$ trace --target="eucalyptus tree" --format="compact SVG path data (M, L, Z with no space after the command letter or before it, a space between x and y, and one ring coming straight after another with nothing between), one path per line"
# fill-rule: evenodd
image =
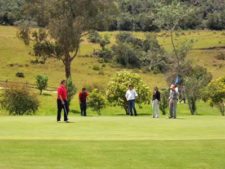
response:
M78 53L82 39L89 31L96 28L96 20L100 14L107 13L114 5L113 1L101 0L50 0L43 2L40 0L27 0L25 8L29 17L37 21L42 15L45 19L43 25L47 24L46 25L46 29L47 37L44 38L35 42L34 49L40 56L43 55L47 56L47 58L52 57L56 58L62 61L64 65L65 69L65 73L67 80L71 75L71 65ZM41 35L36 33L35 35ZM33 38L36 39L41 39L39 38Z

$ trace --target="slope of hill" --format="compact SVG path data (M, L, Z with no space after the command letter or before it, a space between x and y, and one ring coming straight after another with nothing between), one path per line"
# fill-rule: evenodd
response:
M64 78L64 69L63 65L59 60L49 59L45 65L39 65L31 64L31 61L35 58L28 54L33 50L30 48L25 46L17 37L17 29L14 27L0 27L0 73L1 71L0 80L3 81L7 80L12 81L19 81L34 83L36 75L41 74L46 74L49 78L49 82L50 86L56 86L60 80ZM184 41L192 39L194 43L193 49L190 53L188 57L194 64L199 64L207 68L212 73L214 78L216 78L224 74L225 68L225 62L220 60L215 59L215 56L225 52L222 46L225 46L225 32L207 31L183 31L176 33L176 42L178 44ZM72 73L73 79L78 87L89 84L105 84L115 72L124 69L113 65L99 63L97 58L91 56L92 51L98 47L98 45L84 41L79 52L79 55L75 60L72 66ZM161 87L167 85L162 74L143 73L143 71L135 69L131 71L139 73L148 84L152 87L157 84ZM170 39L166 33L158 33L158 39L160 43L166 50L170 51L171 49ZM118 32L106 32L102 33L109 35L113 44L115 35ZM22 72L26 75L24 79L18 78L14 75L18 72ZM145 33L134 33L136 36L143 37ZM93 70L93 66L99 67L100 71ZM81 57L85 55L89 55L89 57ZM217 47L219 48L212 48Z

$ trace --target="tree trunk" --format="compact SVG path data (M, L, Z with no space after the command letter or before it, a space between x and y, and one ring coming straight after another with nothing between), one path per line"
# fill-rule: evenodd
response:
M70 58L71 57L67 56L64 61L65 71L66 79L69 79L71 76L71 63Z
M180 70L180 62L176 47L174 42L173 33L175 28L173 28L173 30L172 28L170 32L171 40L171 41L173 49L176 59L177 64L176 67L177 65L176 69L176 73L178 74Z

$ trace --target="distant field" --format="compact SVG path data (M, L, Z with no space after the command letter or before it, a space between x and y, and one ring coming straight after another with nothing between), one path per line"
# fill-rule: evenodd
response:
M223 117L202 116L192 117L182 116L175 120L170 120L165 118L157 119L153 119L149 117L92 117L84 118L71 116L72 123L67 124L63 123L55 123L55 116L47 116L43 117L40 116L36 117L0 117L0 169L72 169L76 168L83 169L171 169L224 169L225 163L225 133L224 129L225 125Z

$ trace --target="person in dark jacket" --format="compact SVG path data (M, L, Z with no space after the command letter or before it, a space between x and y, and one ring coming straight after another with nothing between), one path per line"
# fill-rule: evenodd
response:
M86 116L87 115L86 112L87 107L87 103L88 91L87 93L86 88L82 88L82 90L79 94L80 108L81 112L81 116Z
M155 87L153 92L152 101L153 114L153 118L159 118L160 114L159 106L160 102L161 97L160 99L160 93L158 89L158 87Z

